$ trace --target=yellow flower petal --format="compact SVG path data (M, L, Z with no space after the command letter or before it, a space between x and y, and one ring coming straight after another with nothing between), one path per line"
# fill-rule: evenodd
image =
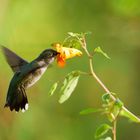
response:
M82 54L83 53L79 50L74 48L63 47L61 44L57 43L52 46L55 47L57 52L59 52L62 56L63 57L66 59L72 58L76 56L81 56Z

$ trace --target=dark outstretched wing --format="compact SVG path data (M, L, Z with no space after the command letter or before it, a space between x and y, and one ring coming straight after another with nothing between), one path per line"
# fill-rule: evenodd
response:
M21 67L29 63L23 59L7 48L3 46L1 46L6 59L12 70L14 72L20 71Z

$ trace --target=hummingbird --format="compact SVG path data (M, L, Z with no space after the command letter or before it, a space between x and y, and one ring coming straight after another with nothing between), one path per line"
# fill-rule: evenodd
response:
M15 110L17 113L21 108L22 112L25 112L28 108L28 101L26 93L26 89L27 89L35 84L41 77L47 69L49 65L53 62L59 53L56 51L52 49L47 49L42 52L39 56L32 61L30 62L28 62L9 49L3 46L2 45L2 50L7 62L11 68L14 73L14 75L12 78L10 82L8 91L5 106L3 107L9 107L11 111Z

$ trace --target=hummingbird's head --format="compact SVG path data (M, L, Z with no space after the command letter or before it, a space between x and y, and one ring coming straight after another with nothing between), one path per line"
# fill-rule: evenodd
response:
M47 49L45 50L40 54L38 58L39 60L43 60L47 63L49 64L53 62L58 54L60 53L52 49Z

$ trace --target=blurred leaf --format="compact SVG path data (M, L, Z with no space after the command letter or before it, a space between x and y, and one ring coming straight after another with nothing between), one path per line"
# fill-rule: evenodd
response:
M89 31L87 32L78 33L68 32L68 34L69 36L77 38L77 41L79 37L80 40L84 39L82 38L86 36L84 35L88 35L92 33Z
M108 104L105 106L104 104L105 110L105 114L106 112L109 121L111 122L116 119L116 116L117 118L120 114L121 110L123 106L123 102L121 102L118 98L114 101L109 102L107 94L104 94L104 98L103 98Z
M108 137L100 139L101 140L112 140L112 138L111 137Z
M120 115L125 117L129 119L134 122L139 123L140 123L140 118L139 118L125 108L122 108L121 113L120 111Z
M89 35L93 33L90 31L88 31L82 34L87 35Z
M121 109L124 104L123 103L118 97L115 102L115 106L116 106Z
M81 34L70 32L68 32L68 36L69 35L73 37L79 36Z
M91 34L91 32L79 33L68 32L69 37L68 35L67 39L66 37L63 43L63 47L64 46L72 48L77 48L77 49L81 48L81 42L79 41L82 41L85 36L86 35Z
M111 110L110 111L111 116L113 116L112 119L116 119L116 116L117 118L120 114L121 110L123 106L123 102L119 99L117 98L114 102Z
M81 112L80 110L80 115L85 115L93 113L102 111L102 109L96 109L92 108L88 108L83 110Z
M80 76L80 72L78 71L72 71L72 72L68 74L65 78L64 83L63 81L63 85L60 90L61 95L59 101L59 103L63 103L64 102L69 98L76 87Z
M48 94L51 96L52 96L57 88L58 84L58 82L55 82L52 86Z
M71 38L72 39L68 39L64 41L63 46L67 47L72 48L80 49L81 48L81 44L80 43L77 39Z
M98 47L94 49L94 52L99 53L100 53L104 56L109 59L112 59L99 47Z
M106 93L104 95L103 93L102 100L102 101L108 103L110 100L110 94Z
M97 138L101 137L107 133L110 129L111 129L113 128L109 125L107 124L103 124L101 125L97 128L97 129L95 133L95 138Z
M107 117L110 122L113 122L115 119L115 117L113 113L109 113L108 112Z

